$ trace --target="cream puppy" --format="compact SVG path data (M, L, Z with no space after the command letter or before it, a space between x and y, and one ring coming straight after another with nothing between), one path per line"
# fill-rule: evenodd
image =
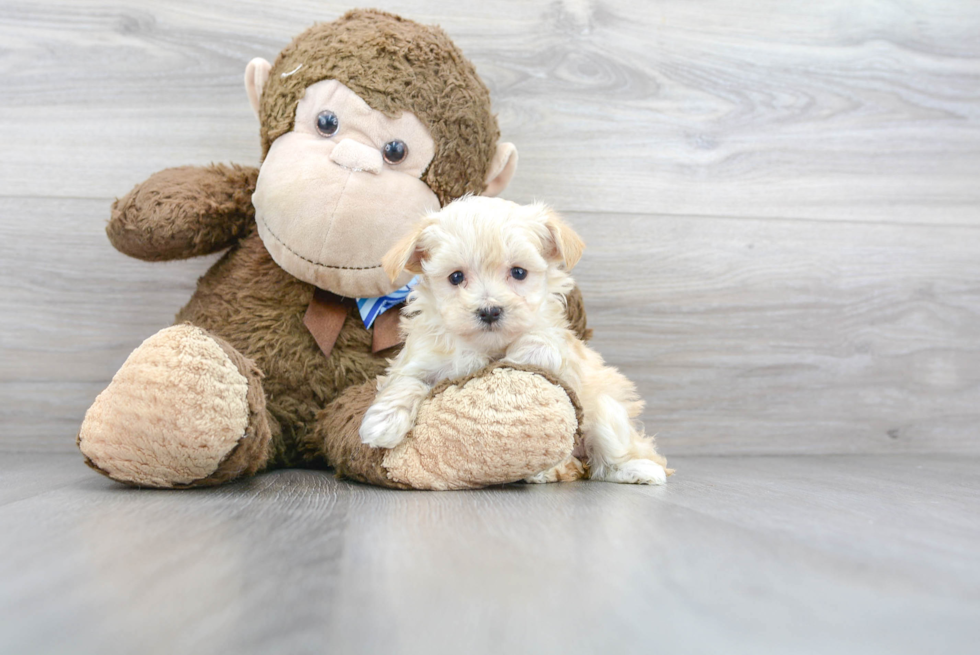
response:
M539 204L524 206L500 199L469 196L425 217L415 231L390 250L381 263L393 281L406 269L423 277L409 299L401 326L407 341L399 355L392 361L387 376L379 379L379 391L359 430L363 443L389 449L399 444L414 425L420 403L438 381L468 375L496 360L539 366L554 373L575 391L582 405L584 453L591 478L623 483L662 484L667 479L666 460L656 452L652 439L639 432L634 421L644 407L632 383L574 335L566 319L564 297L575 286L568 272L579 260L585 243L551 209ZM583 471L578 459L573 459L527 480L534 483L570 478L569 471Z

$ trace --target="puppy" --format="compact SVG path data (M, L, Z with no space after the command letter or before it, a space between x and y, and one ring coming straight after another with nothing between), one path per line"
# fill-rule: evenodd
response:
M622 483L663 484L667 478L666 460L656 452L652 438L646 437L633 421L644 407L632 383L574 335L567 322L564 301L575 284L567 271L577 263L585 246L580 237L551 210L541 204L522 206L500 199L468 196L423 219L418 228L387 253L381 264L393 281L406 269L422 276L408 301L401 327L406 338L404 348L391 363L387 376L379 379L379 393L359 427L363 444L390 449L400 443L415 424L419 405L434 384L443 379L468 375L497 360L534 365L553 372L575 391L583 407L583 446L575 453L585 457L590 478ZM584 469L575 457L527 481L544 482L579 477Z

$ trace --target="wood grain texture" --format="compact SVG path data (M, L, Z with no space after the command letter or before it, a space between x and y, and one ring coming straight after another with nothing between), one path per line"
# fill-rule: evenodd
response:
M491 87L505 138L515 141L521 150L521 173L510 193L516 200L545 199L565 209L759 217L763 216L975 224L980 220L980 187L975 176L980 146L980 4L924 0L901 2L837 0L815 4L701 2L640 2L633 0L456 3L429 2L382 2L382 7L443 25L475 63ZM330 19L357 3L306 2L272 6L263 2L8 2L0 6L0 37L6 45L2 66L4 93L0 101L1 195L111 197L161 167L215 160L254 164L258 153L257 127L244 98L241 78L246 62L253 56L271 57L313 20Z
M126 489L79 466L77 456L12 454L0 462L0 653L174 653L178 652L301 653L683 653L972 653L980 636L979 463L975 458L891 456L678 458L678 473L665 488L643 488L590 482L502 487L474 492L398 492L335 481L327 472L285 471L217 489L177 492Z
M157 331L173 323L175 313L193 292L196 280L219 255L182 262L148 263L128 258L114 250L103 233L109 207L108 200L0 198L0 214L4 221L4 237L0 242L0 342L0 449L71 449L85 411L134 348Z
M648 404L644 417L649 431L657 432L666 453L718 453L977 452L980 415L980 231L975 228L786 220L569 214L590 245L577 271L595 334L593 345L637 383Z
M491 87L504 136L521 149L520 171L507 196L518 201L544 200L564 211L590 244L576 276L584 290L599 351L637 381L649 404L644 419L669 454L714 453L980 452L980 182L980 6L943 2L703 3L568 0L563 2L379 3L387 9L443 26L469 55ZM84 411L135 345L169 323L213 258L162 264L134 262L111 250L102 231L111 199L162 167L218 161L257 163L258 131L242 90L243 65L253 56L270 57L313 20L330 19L358 3L164 2L6 2L0 3L0 144L0 450L69 450Z

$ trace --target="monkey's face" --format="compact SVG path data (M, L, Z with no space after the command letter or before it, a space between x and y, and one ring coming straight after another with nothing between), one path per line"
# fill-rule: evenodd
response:
M274 260L291 275L346 298L382 296L409 282L410 272L392 282L381 267L382 256L415 226L423 215L440 207L438 199L421 178L433 158L436 146L427 128L408 111L393 119L369 107L358 95L336 80L326 80L310 85L297 107L294 130L275 139L262 165L253 197L259 234Z

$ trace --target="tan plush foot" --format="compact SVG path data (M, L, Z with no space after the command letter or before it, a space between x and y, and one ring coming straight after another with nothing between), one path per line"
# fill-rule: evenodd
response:
M264 422L264 400L259 389L250 393L248 378L258 374L241 355L200 328L189 325L177 325L163 330L148 339L133 352L87 412L78 437L78 445L91 465L115 480L140 486L163 487L185 486L207 480L222 470L218 478L231 479L265 461L264 447L268 444L268 424ZM255 438L246 447L235 450L246 435Z
M384 456L383 465L390 479L416 488L429 489L452 489L473 488L518 481L555 466L571 456L578 427L577 410L569 393L554 380L540 373L499 364L471 378L454 382L433 390L433 394L420 408L416 424L409 438Z
M310 453L320 451L341 476L381 486L407 489L466 489L518 481L565 462L571 455L578 431L580 410L577 399L550 374L530 367L496 364L468 378L440 384L422 404L415 427L406 439L394 449L372 448L361 443L359 430L364 414L375 398L377 385L373 382L350 388L322 411L305 447Z

